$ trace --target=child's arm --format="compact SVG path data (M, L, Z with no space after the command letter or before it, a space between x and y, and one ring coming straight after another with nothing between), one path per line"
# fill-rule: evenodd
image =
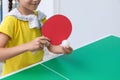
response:
M10 39L6 34L0 33L0 61L3 61L10 58L20 54L26 51L32 51L39 50L43 49L44 45L44 43L47 41L45 40L49 40L47 38L42 36L43 37L39 37L27 43L13 47L9 48L5 48L5 46L9 40Z
M14 56L18 55L18 54L23 52L28 50L27 49L27 48L22 45L16 47L8 48L4 48L10 38L6 35L2 33L0 33L0 61L3 61Z
M67 48L67 47L58 46L50 45L47 47L49 51L54 53L59 54L63 53L64 54L68 54L72 52L74 50L70 47Z

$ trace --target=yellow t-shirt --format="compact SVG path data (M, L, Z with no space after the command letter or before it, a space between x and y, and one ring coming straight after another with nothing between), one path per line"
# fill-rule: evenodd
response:
M1 32L9 36L10 38L9 42L7 43L6 48L11 47L17 46L23 44L32 40L37 37L41 36L42 35L41 33L41 29L33 28L29 28L28 23L28 21L24 21L20 20L13 16L7 16L3 21L1 25L0 26L0 32ZM8 59L4 62L3 67L2 75L5 75L20 69L30 65L38 62L42 60L44 51L43 50L39 50L35 52L37 53L33 54L32 52L28 51L21 54L12 58ZM44 19L41 21L43 22L46 20Z

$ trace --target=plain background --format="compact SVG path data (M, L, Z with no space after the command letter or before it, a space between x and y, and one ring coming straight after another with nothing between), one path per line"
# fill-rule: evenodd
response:
M70 40L70 42L74 49L80 48L80 47L88 44L104 37L110 35L115 35L120 36L120 0L60 0L60 13L61 13L67 16L71 19L73 26L73 31L71 37L69 38Z

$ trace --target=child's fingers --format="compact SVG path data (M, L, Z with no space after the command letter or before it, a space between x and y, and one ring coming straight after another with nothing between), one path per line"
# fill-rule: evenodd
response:
M50 41L50 39L44 36L40 36L42 37L38 37L42 40L46 40Z
M64 53L71 53L73 50L71 47L63 47Z

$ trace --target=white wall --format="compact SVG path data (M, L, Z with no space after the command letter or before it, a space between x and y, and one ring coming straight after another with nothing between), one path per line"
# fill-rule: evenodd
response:
M105 36L110 34L114 34L120 36L120 0L60 0L60 13L61 13L69 17L72 22L73 26L73 30L72 34L69 39L71 43L71 47L72 45L74 49L75 49L92 42Z
M3 6L2 4L3 10L3 17L5 17L8 11L8 0L2 0L2 2Z
M54 14L54 7L53 9L54 5L54 0L41 0L41 2L38 7L38 10L40 10L46 14L47 15L47 19L48 18Z
M0 75L1 77L2 67L2 63L0 61Z

